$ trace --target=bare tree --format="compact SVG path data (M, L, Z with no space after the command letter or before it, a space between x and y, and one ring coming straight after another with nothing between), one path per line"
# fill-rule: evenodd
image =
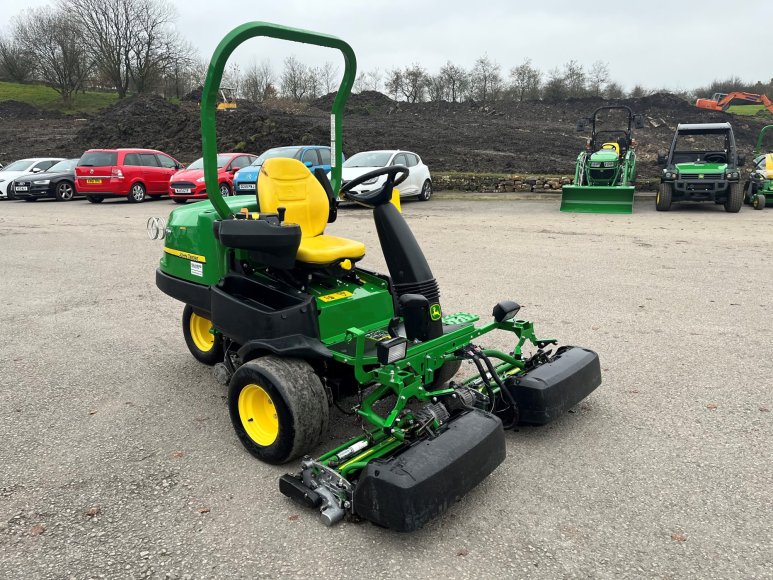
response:
M632 98L639 98L644 96L648 93L643 86L637 83L630 92L629 95Z
M221 87L227 88L232 90L235 97L241 95L242 86L243 84L243 75L240 67L238 63L234 62L225 67L221 81Z
M4 78L11 81L22 83L32 79L35 71L35 63L33 57L21 47L18 41L11 37L0 37L0 77Z
M522 64L510 70L511 87L513 94L518 101L523 101L527 99L535 99L539 98L541 84L542 82L542 72L538 69L532 66L531 59L526 58Z
M387 71L385 81L385 89L394 100L398 100L400 94L403 81L403 77L402 70L398 68L395 68Z
M618 83L614 81L609 81L606 85L604 92L605 98L610 99L622 99L625 95L623 87Z
M275 92L274 86L275 80L275 76L269 60L265 59L259 64L255 61L250 64L245 71L243 82L243 94L246 99L256 102L262 102L271 96L272 92Z
M415 63L402 71L402 82L400 86L400 90L407 101L411 103L423 102L428 79L428 73L421 65Z
M426 85L429 101L436 102L444 101L447 99L448 89L444 75L440 73L434 75L428 75Z
M448 61L440 70L440 75L442 78L446 93L446 98L452 102L461 101L469 86L469 77L466 71L462 68Z
M337 87L339 72L338 66L327 60L318 70L322 88L326 94L333 92Z
M382 76L379 67L365 73L365 89L372 91L379 91L381 86L381 80Z
M199 81L199 73L200 59L197 51L190 42L181 40L178 44L176 49L167 61L163 75L163 88L165 97L173 96L177 98L182 97L196 87L203 83L203 78Z
M484 103L490 100L494 100L498 97L502 87L501 66L492 60L485 54L477 59L471 72L470 79L471 91L474 98Z
M602 95L606 86L610 79L608 63L597 60L592 64L588 74L588 92L593 96L597 97Z
M308 88L308 84L307 79L308 73L306 65L301 62L293 55L285 59L280 81L282 94L296 101L301 101L306 95Z
M170 27L176 16L174 7L165 0L132 0L134 11L132 18L132 34L129 41L129 59L127 67L130 79L138 93L145 93L150 91L154 82L158 80L179 52L182 41Z
M356 93L360 93L365 90L366 80L366 76L364 72L361 72L355 79L353 85L352 92Z
M79 21L71 15L62 10L49 7L44 7L33 11L29 9L17 17L14 23L14 37L24 51L33 58L40 78L60 94L65 106L71 106L73 94L83 86L91 68L91 63L88 57L84 32Z
M553 101L561 100L566 98L568 93L566 81L563 74L559 68L552 68L548 73L548 77L543 89L543 96L546 100Z
M564 74L563 76L566 87L568 97L581 97L585 95L586 91L586 77L583 66L575 60L571 60L564 65Z

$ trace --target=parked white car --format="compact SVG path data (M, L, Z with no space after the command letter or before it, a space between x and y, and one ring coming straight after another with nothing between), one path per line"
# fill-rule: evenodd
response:
M397 187L401 197L416 197L420 200L425 201L429 200L432 194L432 182L429 170L418 155L412 152L397 150L381 150L360 152L347 159L342 165L342 180L344 184L349 181L359 176L379 168L396 165L402 165L408 167L410 172L406 180ZM355 194L365 193L376 189L384 183L386 176L381 176L372 180L367 181L352 190Z
M0 169L0 199L7 199L8 193L8 186L14 179L23 175L34 173L39 173L45 171L58 162L64 160L63 158L29 158L16 161Z

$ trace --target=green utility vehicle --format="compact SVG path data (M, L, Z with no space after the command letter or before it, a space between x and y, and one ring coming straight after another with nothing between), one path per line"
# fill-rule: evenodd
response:
M762 153L763 140L765 135L768 130L773 129L773 125L767 125L761 129L754 150L753 166L745 187L745 202L750 205L755 209L760 210L764 209L768 205L773 205L773 153Z
M643 128L643 120L642 115L635 115L628 106L605 106L595 110L590 118L579 119L576 130L583 133L591 123L591 136L586 143L586 149L578 155L573 184L562 187L561 211L584 213L633 213L634 187L636 172L636 158L632 133L633 127ZM609 122L612 111L619 111L625 114L626 124L624 128L610 129L602 128L605 121Z
M728 123L711 123L707 124L679 124L668 153L658 153L658 162L663 168L660 185L656 198L656 210L661 211L668 211L674 202L712 202L723 205L727 212L735 213L740 210L743 202L743 192L740 180L740 168L744 163L743 155L738 154L732 126Z
M209 200L173 210L165 225L151 219L149 232L166 240L155 283L163 292L184 303L182 329L189 350L197 360L214 366L215 376L228 385L228 408L237 437L251 454L267 463L282 463L303 456L299 470L279 478L280 492L318 511L328 526L345 517L364 519L394 530L409 531L419 528L478 484L505 459L504 429L521 424L541 425L560 417L601 384L599 358L593 351L568 345L557 348L555 339L538 337L532 323L516 318L521 306L506 299L493 306L491 320L478 325L479 316L463 312L448 314L442 310L438 282L396 203L399 195L396 188L410 173L404 165L379 168L341 185L342 113L356 75L356 58L350 46L336 37L259 22L236 27L217 47L208 71L201 107L204 168ZM338 49L344 56L344 74L331 111L333 164L330 181L324 171L311 172L296 159L267 159L258 176L258 194L222 198L217 184L215 115L218 89L228 56L245 40L260 35ZM336 219L338 195L371 209L389 275L372 271L358 264L367 250L362 242L326 234L325 226ZM351 411L362 425L358 435L316 456L311 456L327 431L330 405L357 398ZM514 347L508 352L478 346L477 339L495 330L512 334ZM383 185L367 193L353 194L353 187L385 175ZM476 374L463 380L453 380L463 360L472 363Z

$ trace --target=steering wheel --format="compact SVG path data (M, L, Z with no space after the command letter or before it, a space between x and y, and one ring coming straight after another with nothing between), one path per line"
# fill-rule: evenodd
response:
M400 165L394 165L386 167L379 168L359 176L346 183L341 189L341 191L347 199L366 206L367 207L375 207L387 203L391 200L393 188L407 179L410 170L406 166ZM358 186L371 179L382 176L387 174L387 179L381 188L367 193L357 194L351 192L351 189Z
M704 161L709 162L718 163L722 163L726 162L726 155L723 153L709 153L704 156Z

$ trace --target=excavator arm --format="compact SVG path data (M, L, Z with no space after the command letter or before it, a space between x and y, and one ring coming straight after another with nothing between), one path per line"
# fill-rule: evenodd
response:
M726 94L719 99L699 99L695 102L697 107L717 111L726 111L729 107L733 106L755 104L761 104L773 115L773 102L765 95L737 91Z

